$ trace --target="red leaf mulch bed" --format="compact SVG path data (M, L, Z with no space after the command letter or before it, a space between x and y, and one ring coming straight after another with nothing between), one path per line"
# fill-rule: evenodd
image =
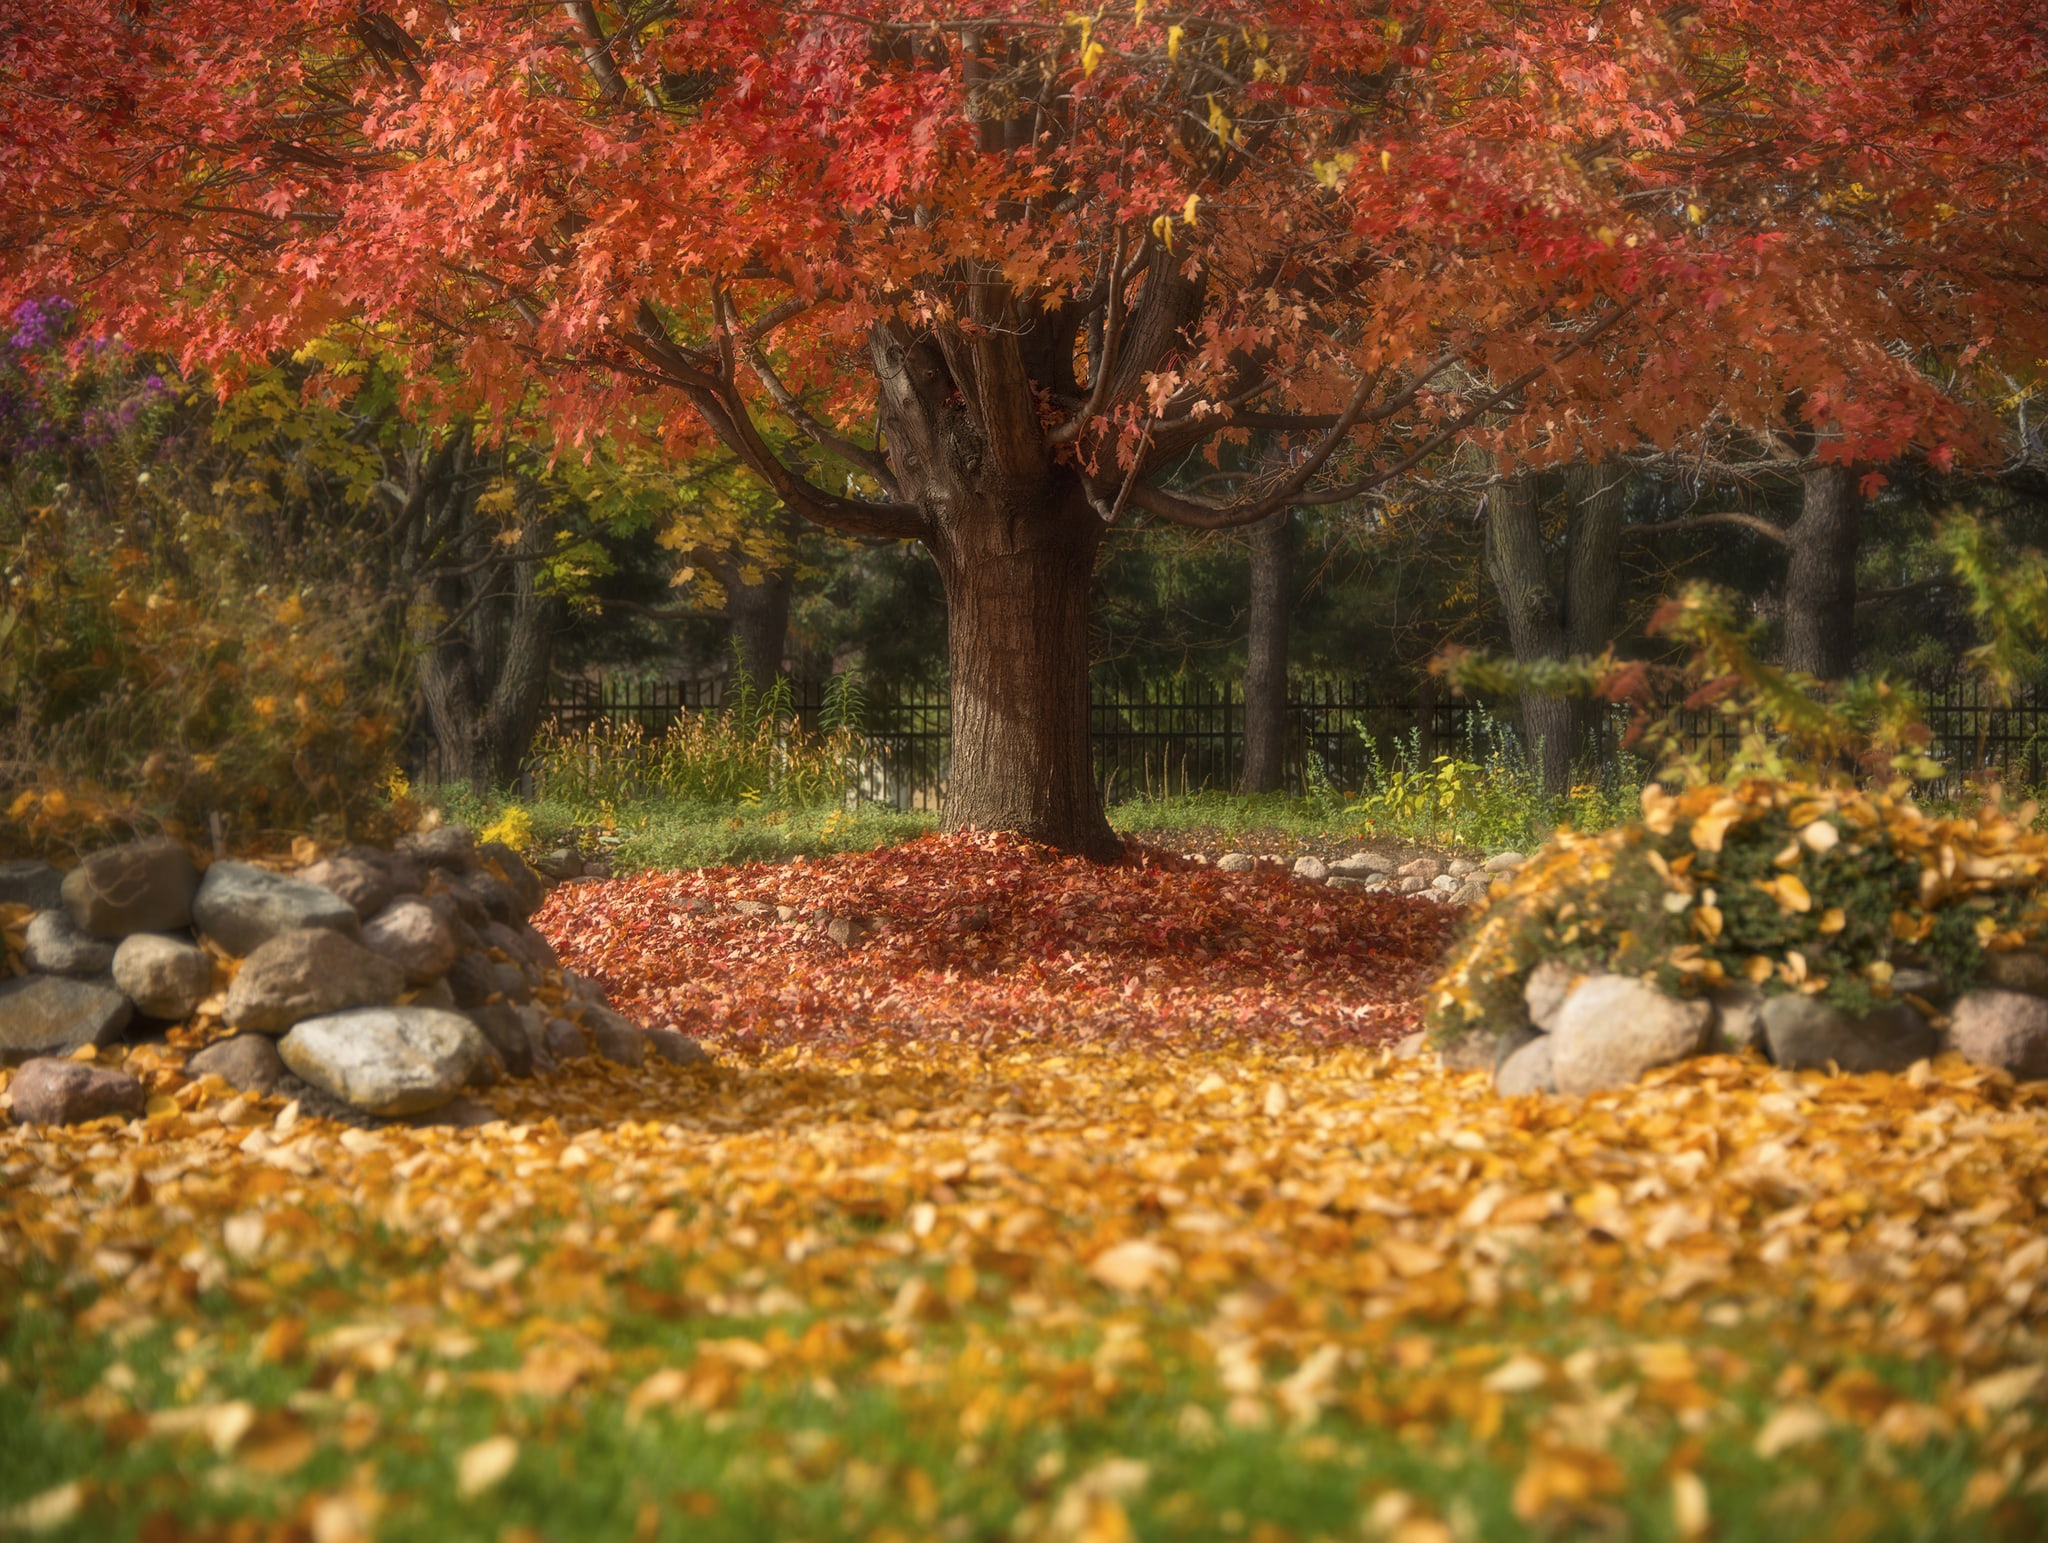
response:
M1326 889L1274 871L1228 875L1134 843L1122 865L1095 865L1010 836L932 836L871 853L685 873L659 872L558 888L535 920L572 968L601 980L621 1010L645 1023L675 1026L730 1054L802 1044L850 1048L892 1038L997 1046L1019 1042L1209 1048L1250 1039L1312 1044L1368 1044L1397 1038L1419 1025L1418 989L1439 958L1460 913L1428 901Z

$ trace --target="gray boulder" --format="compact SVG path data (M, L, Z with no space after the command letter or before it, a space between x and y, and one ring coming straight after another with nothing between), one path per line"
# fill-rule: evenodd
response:
M452 990L445 979L439 979L410 992L410 1005L437 1007L456 1011L459 1006Z
M1710 1002L1678 1000L1642 981L1629 977L1601 974L1582 979L1565 998L1551 1033L1553 1074L1559 1093L1579 1095L1633 1083L1648 1071L1701 1053L1708 1045L1714 1012Z
M1312 855L1305 855L1296 859L1293 865L1293 873L1297 877L1310 882L1324 882L1329 876L1330 869L1325 861Z
M1525 982L1523 997L1530 1021L1540 1031L1549 1032L1555 1028L1557 1017L1578 975L1572 966L1560 959L1551 958L1540 961L1531 971Z
M298 1023L278 1046L285 1064L306 1082L354 1106L379 1115L402 1115L433 1108L450 1101L491 1056L490 1047L474 1024L460 1013L407 1006L360 1009L312 1018Z
M1984 978L1987 984L2003 990L2048 996L2048 956L2032 950L1984 954Z
M470 951L459 955L445 976L445 981L460 1008L465 1009L486 1005L498 991L500 984L494 963L485 953Z
M1367 879L1377 876L1391 876L1398 865L1386 855L1368 850L1361 850L1330 864L1330 873L1336 876L1354 879Z
M543 1037L543 1049L554 1061L567 1061L581 1058L589 1055L589 1044L582 1031L567 1019L554 1018L547 1021Z
M574 847L563 847L552 850L536 859L533 865L545 878L559 882L580 878L584 872L584 860Z
M1334 874L1325 881L1329 887L1335 889L1361 892L1371 890L1382 884L1382 880L1350 877Z
M709 1064L712 1059L698 1041L672 1028L655 1028L644 1031L643 1038L647 1049L662 1059L681 1066Z
M355 936L360 926L354 906L328 888L241 862L217 861L209 867L192 908L197 928L233 955L248 956L269 940L285 932L311 928L326 929Z
M1950 1028L1950 1042L1954 1049L1975 1064L1997 1067L2024 1081L2048 1079L2048 999L2028 994L1998 990L1977 990L1964 995L1955 1006Z
M427 883L427 869L418 860L407 854L361 844L351 844L336 851L335 856L367 864L380 870L393 896L421 893Z
M192 921L195 892L200 882L194 861L183 845L168 838L155 838L104 849L89 856L62 879L62 902L79 928L100 937L119 938L135 932L170 932L186 926Z
M451 927L434 906L423 900L409 897L392 902L372 916L362 928L361 939L364 946L398 967L410 985L425 986L445 975L457 957L457 944Z
M547 938L529 923L516 930L526 961L541 970L560 968L560 960L553 946Z
M82 977L102 976L111 969L117 945L105 939L96 937L78 927L67 910L55 909L40 912L31 919L27 928L24 961L31 970L51 974Z
M377 914L394 898L393 886L384 866L359 858L336 856L317 862L301 870L298 876L302 880L328 890L348 902L359 918L365 920Z
M273 1037L250 1032L215 1042L194 1053L187 1061L185 1071L191 1077L218 1076L238 1091L268 1095L279 1087L288 1073Z
M571 1003L568 1009L587 1032L599 1055L608 1060L632 1067L643 1066L646 1054L645 1038L639 1027L609 1007L587 1002Z
M40 1055L62 1055L85 1045L105 1045L117 1040L133 1018L133 1006L124 994L105 981L42 975L0 982L0 1061L16 1062Z
M503 843L490 841L477 848L479 868L505 884L513 898L517 922L524 922L546 900L547 888L545 880L530 867L513 848Z
M1396 892L1406 895L1418 894L1429 890L1432 881L1418 874L1410 874L1393 881Z
M1463 880L1449 898L1452 903L1470 907L1489 900L1491 892L1489 881L1481 874Z
M1760 1014L1773 1061L1790 1069L1825 1069L1832 1063L1844 1072L1899 1071L1938 1052L1938 1036L1919 1013L1905 1004L1893 1004L1859 1016L1810 996L1780 995L1766 999Z
M1521 853L1514 851L1505 851L1488 858L1481 866L1483 872L1493 875L1513 872L1526 864L1527 858Z
M436 871L422 897L453 927L458 923L473 929L481 928L487 924L489 915L477 893L467 882L465 875Z
M1461 886L1458 877L1446 872L1438 875L1430 882L1430 886L1433 890L1447 894L1456 892Z
M63 873L51 864L32 860L11 860L0 863L0 905L20 905L35 911L53 910L61 905Z
M496 1052L509 1075L523 1078L531 1075L533 1068L533 1045L519 1009L503 1005L487 1005L467 1010L466 1015Z
M131 1116L142 1113L146 1105L146 1091L137 1079L123 1072L63 1059L42 1058L29 1061L18 1071L11 1085L13 1120L24 1125L69 1125L116 1115Z
M1723 1052L1756 1051L1761 1054L1769 1054L1762 1014L1765 999L1756 987L1746 982L1735 982L1717 989L1710 996L1716 1013L1712 1049Z
M1230 852L1222 855L1216 862L1217 869L1222 872L1235 873L1250 872L1256 867L1256 860L1252 855L1242 852Z
M301 1020L393 1003L405 985L400 968L351 939L327 928L309 927L281 933L259 946L243 964L229 990L221 1015L228 1027L265 1033L283 1033Z
M1534 1093L1556 1093L1557 1087L1553 1063L1554 1043L1548 1034L1534 1037L1506 1057L1495 1069L1496 1090L1504 1097Z
M190 1016L211 991L214 963L204 952L186 939L151 933L136 933L122 940L111 963L114 983L146 1018L180 1021Z
M1432 882L1446 871L1443 862L1433 856L1423 855L1402 864L1395 870L1395 877L1405 879L1418 877L1427 882Z
M398 844L399 852L416 860L427 867L464 872L476 865L476 847L473 835L468 828L458 825L444 825L402 838Z

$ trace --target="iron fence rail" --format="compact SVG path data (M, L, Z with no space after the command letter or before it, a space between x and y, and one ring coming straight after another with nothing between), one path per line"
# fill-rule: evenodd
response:
M1411 696L1389 693L1385 683L1360 679L1296 682L1285 707L1287 783L1298 792L1318 778L1343 791L1365 785L1373 763L1455 752L1476 760L1516 751L1513 707L1421 692ZM1245 724L1243 694L1238 685L1168 680L1133 689L1099 690L1090 706L1095 778L1107 801L1234 788L1243 774ZM1914 683L1933 739L1927 751L1949 770L1938 791L1954 791L1972 777L1987 775L2030 788L2041 784L2048 695L2030 690L2006 706L1975 677L1953 674ZM864 704L859 727L869 755L858 776L862 796L900 808L937 807L943 802L950 738L950 704L940 687L923 691L873 690ZM558 730L573 732L603 724L634 723L652 740L684 713L721 708L727 700L721 683L603 678L561 681L545 710ZM1685 748L1715 758L1735 750L1736 731L1718 714L1703 711L1678 714ZM788 713L805 730L818 730L825 715L825 682L789 682ZM1611 757L1620 721L1603 739Z

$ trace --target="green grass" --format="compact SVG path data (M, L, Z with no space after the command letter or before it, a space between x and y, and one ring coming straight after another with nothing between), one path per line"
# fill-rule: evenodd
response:
M607 855L617 872L721 866L871 850L900 842L937 828L937 816L922 812L901 812L868 803L851 810L833 803L789 808L744 803L707 804L657 799L596 807L553 800L526 801L500 794L476 795L465 787L425 789L422 797L451 819L484 831L514 813L523 816L531 833L521 844L535 852L573 843L586 855Z
M1773 1463L1713 1421L1633 1405L1612 1446L1611 1482L1541 1531L1516 1518L1515 1486L1541 1436L1539 1404L1486 1413L1477 1378L1503 1339L1555 1356L1627 1337L1570 1311L1485 1327L1487 1351L1461 1359L1476 1331L1404 1325L1366 1381L1377 1391L1302 1426L1234 1424L1194 1323L1173 1309L1107 1308L1088 1323L1025 1324L1008 1315L997 1278L983 1278L981 1299L938 1322L867 1320L803 1310L753 1320L617 1308L578 1327L602 1339L611 1370L563 1394L489 1392L474 1379L519 1367L532 1322L469 1328L427 1306L376 1309L380 1273L434 1266L415 1246L367 1249L362 1263L308 1273L290 1301L261 1309L221 1291L201 1296L188 1323L160 1323L115 1344L68 1321L85 1300L34 1274L4 1309L0 1505L15 1505L86 1473L91 1485L82 1510L46 1535L63 1543L209 1538L234 1520L309 1517L324 1499L374 1495L381 1543L541 1540L974 1539L1128 1536L1063 1530L1086 1511L1087 1474L1114 1458L1146 1468L1117 1498L1139 1538L1307 1540L1358 1536L1367 1511L1445 1519L1454 1538L1677 1538L1668 1472L1682 1463L1707 1483L1717 1539L1961 1540L2039 1537L2048 1501L2026 1493L1974 1512L1960 1498L1981 1459L1967 1428L1869 1465L1856 1433L1846 1431ZM278 1366L254 1348L279 1311L347 1298L365 1318L396 1316L414 1327L396 1361L376 1374L318 1353ZM664 1407L630 1420L628 1391L656 1367L690 1367L702 1342L740 1337L777 1350L772 1367L742 1374L702 1409ZM236 1399L268 1413L235 1455L220 1456L201 1438L143 1437L137 1410ZM1797 1347L1773 1345L1768 1331L1694 1330L1692 1348L1754 1369L1728 1396L1752 1415L1770 1405L1769 1368ZM521 1442L511 1476L478 1497L457 1493L460 1454L499 1433ZM1871 1353L1864 1370L1906 1397L1929 1397L1931 1368ZM285 1474L259 1471L281 1421L311 1435L310 1452ZM596 1268L627 1296L669 1300L675 1268L628 1273ZM459 1358L425 1348L433 1335L461 1328L475 1345ZM311 1342L355 1317L312 1314Z

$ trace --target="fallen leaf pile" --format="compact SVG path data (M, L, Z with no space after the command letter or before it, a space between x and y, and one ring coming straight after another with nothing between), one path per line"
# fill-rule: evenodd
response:
M1125 866L1099 867L1010 837L930 837L876 852L785 866L660 873L558 890L536 920L573 968L602 980L623 1010L735 1050L867 1042L898 1035L926 1044L1088 1043L1206 1046L1274 1038L1325 1044L1389 1039L1417 1026L1416 986L1438 959L1451 926L1444 909L1388 897L1305 886L1278 872L1231 874L1140 848Z
M1709 1056L1587 1100L1498 1100L1486 1083L1361 1041L1405 1021L1377 934L1427 937L1433 908L1157 869L1077 870L1012 846L930 843L882 859L584 886L557 894L544 922L566 953L711 1039L716 1065L573 1063L554 1079L487 1090L500 1121L474 1129L349 1130L181 1077L172 1050L127 1050L154 1095L146 1120L0 1135L0 1327L10 1348L0 1407L24 1411L0 1486L5 1521L84 1539L148 1517L151 1540L834 1536L1052 1539L1377 1537L1434 1543L1551 1528L1567 1536L2036 1537L2048 1513L2048 1091L1945 1059L1904 1076L1824 1077ZM220 1515L275 1518L276 1532L207 1531ZM781 899L819 917L736 910Z

